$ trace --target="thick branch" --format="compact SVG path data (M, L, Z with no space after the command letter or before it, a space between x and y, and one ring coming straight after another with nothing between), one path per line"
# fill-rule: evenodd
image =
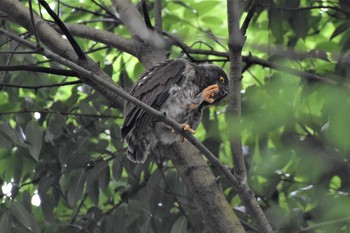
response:
M79 24L65 24L71 33L75 36L90 39L97 42L103 43L107 45L118 49L119 50L126 52L136 57L138 57L141 49L142 48L140 42L134 39L128 39L110 32L109 31L99 30L85 25Z
M130 33L131 35L139 37L144 43L152 45L155 48L164 49L166 44L163 39L156 33L148 28L147 27L141 15L133 3L129 0L112 0L113 4L115 5L122 21Z
M247 181L247 174L244 160L242 151L240 119L241 119L241 92L242 59L241 52L243 44L242 41L243 36L240 31L239 26L240 11L239 4L237 0L228 0L227 3L228 12L229 46L230 63L229 92L229 104L228 108L229 122L235 126L234 130L229 130L231 144L231 148L235 167L235 176L239 178L239 181L245 184Z
M195 202L199 203L203 210L206 221L213 231L217 233L225 233L232 232L236 233L245 232L239 220L234 213L232 208L227 201L218 182L209 168L202 156L194 146L186 142L181 145L177 144L173 144L171 147L167 146L162 148L163 153L169 155L181 178L185 181L186 185L193 190ZM191 157L187 155L191 153Z

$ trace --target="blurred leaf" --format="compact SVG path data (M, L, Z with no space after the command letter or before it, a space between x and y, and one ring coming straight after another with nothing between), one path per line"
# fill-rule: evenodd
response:
M4 140L6 140L13 143L17 143L18 139L16 138L18 137L16 131L9 125L7 121L6 121L0 125L0 135L6 139Z
M120 159L117 157L116 157L113 162L112 168L112 172L114 180L117 181L121 178L123 169L123 164L122 164Z
M24 227L34 233L39 233L41 232L40 229L39 225L38 225L30 212L28 212L26 208L20 203L16 202L12 202L10 208L11 215L18 220L19 223Z
M308 20L308 15L309 17L308 11L297 11L292 15L294 16L289 19L289 22L292 28L295 32L297 36L304 39L307 35L309 29Z
M187 231L187 218L186 220L185 216L180 216L182 217L179 217L173 225L171 231L171 233L186 233Z
M350 21L345 21L336 28L330 38L330 40L331 40L342 33L350 28Z
M71 180L68 186L67 193L67 198L68 202L72 207L76 205L77 202L81 199L85 182L86 174L84 171L85 170L80 169L80 170L74 173L76 175L71 176Z
M29 122L26 127L26 132L25 132L28 143L29 143L28 148L31 155L36 161L39 159L40 151L41 153L42 141L42 136L43 134L41 128L36 122L32 120L32 121Z
M202 15L212 11L216 6L220 4L220 1L216 0L217 1L205 1L197 2L192 5L195 10L196 10L199 15Z
M0 228L2 232L6 233L10 233L11 231L12 219L10 218L10 214L9 212L5 212L2 216L0 222Z

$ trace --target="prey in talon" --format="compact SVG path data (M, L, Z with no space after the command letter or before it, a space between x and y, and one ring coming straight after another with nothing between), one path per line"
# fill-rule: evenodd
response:
M194 134L200 122L203 108L217 103L228 94L228 81L227 76L223 69L215 65L206 63L200 64L195 64L183 59L177 59L167 61L159 64L150 69L140 76L130 92L131 95L142 101L157 110L163 112L167 117L171 118L182 125L183 130L187 131ZM122 131L122 135L128 145L128 158L132 161L138 163L143 163L155 147L160 143L167 145L178 142L179 135L172 129L164 123L157 121L155 117L133 104L126 102L124 109L124 115L125 119ZM185 140L180 135L180 142Z

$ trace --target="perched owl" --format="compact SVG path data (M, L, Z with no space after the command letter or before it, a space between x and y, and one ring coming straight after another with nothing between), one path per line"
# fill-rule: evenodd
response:
M155 109L165 113L167 117L171 118L183 125L184 130L194 133L199 124L202 114L202 108L208 105L217 103L228 94L228 81L227 76L221 68L211 64L195 64L183 59L169 60L163 63L157 65L146 72L140 77L130 92L131 95L142 101ZM168 126L161 122L157 122L154 117L150 114L131 103L127 102L125 106L124 113L125 120L122 129L122 135L125 139L128 145L128 158L134 162L143 163L152 149L160 142L164 144L170 144L178 140L179 136Z

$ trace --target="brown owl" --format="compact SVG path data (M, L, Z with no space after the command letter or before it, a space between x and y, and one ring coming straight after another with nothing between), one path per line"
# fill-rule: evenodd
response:
M183 128L194 134L200 122L202 114L203 107L216 103L228 94L228 78L224 71L220 68L211 64L195 64L183 59L178 59L174 60L169 60L155 66L140 76L130 92L130 94L157 110L162 112L179 123L183 124ZM124 113L125 120L122 129L122 135L125 139L128 145L128 158L134 162L143 163L152 149L160 142L164 144L171 144L178 140L178 135L165 124L161 122L156 121L152 115L132 104L127 102L125 106Z

